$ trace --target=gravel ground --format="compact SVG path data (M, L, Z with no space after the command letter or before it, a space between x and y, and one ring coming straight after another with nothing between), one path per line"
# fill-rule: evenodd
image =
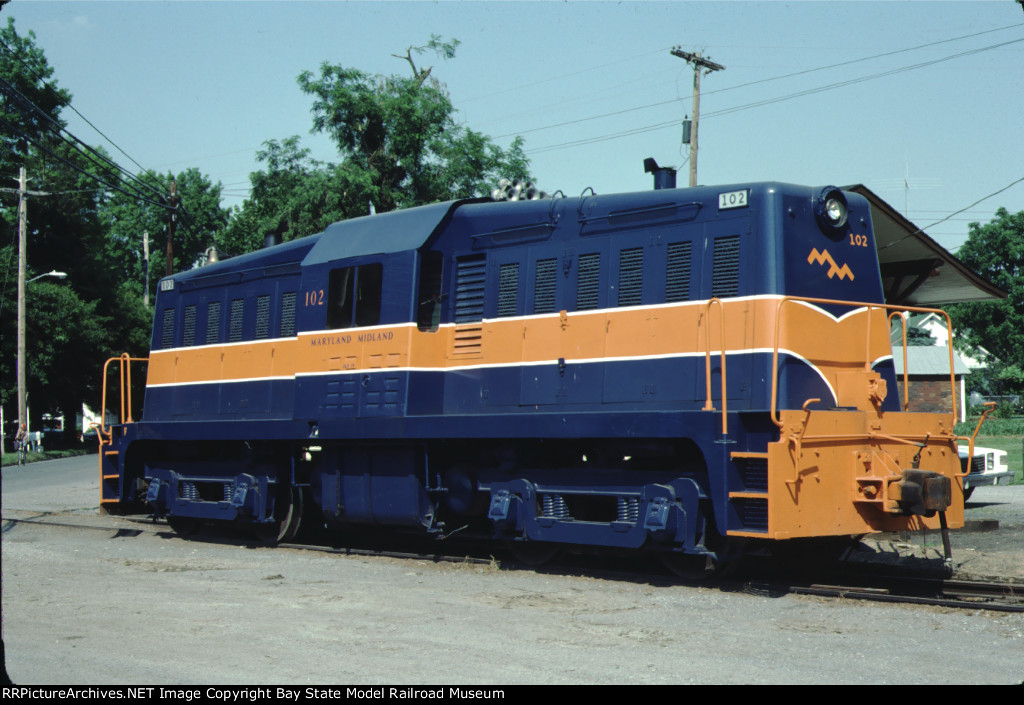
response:
M289 549L252 548L228 542L181 540L169 532L139 532L137 523L96 513L95 455L87 460L56 461L27 469L3 468L3 518L8 519L70 511L74 522L98 526L94 531L5 521L3 529L3 632L7 672L16 684L150 685L157 684L477 684L830 683L885 684L927 683L1014 684L1024 680L1024 619L1021 615L786 596L774 597L675 585L661 579L619 579L504 569L499 565L440 564L427 561L330 555ZM1024 487L978 488L967 514L972 522L1000 522L1000 530L956 532L953 553L961 569L981 574L1022 567ZM923 560L941 548L938 536L884 537L859 554L882 560Z

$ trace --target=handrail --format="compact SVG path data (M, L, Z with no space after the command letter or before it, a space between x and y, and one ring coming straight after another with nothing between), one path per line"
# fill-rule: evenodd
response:
M791 302L801 302L865 308L867 313L866 330L866 346L870 341L870 314L873 309L904 311L941 314L945 318L947 327L950 380L953 406L952 411L955 419L956 407L956 389L953 354L952 333L952 324L948 314L940 309L862 302L791 296L784 296L779 299L776 310L774 338L773 342L772 387L770 412L773 423L781 429L783 424L777 413L778 391L778 353L779 349L782 305ZM865 362L866 369L870 369L870 350L866 347ZM906 374L906 364L904 364L904 373ZM904 345L904 354L906 354L906 345Z
M996 406L996 402L985 402L983 405L987 407L979 419L975 429L971 436L957 436L957 440L968 440L968 459L966 471L959 475L962 479L971 473L971 462L974 456L975 441L982 425L989 414L993 412Z
M902 340L903 362L903 391L904 411L909 411L908 371L907 354L907 321L900 311L892 312L888 317L888 321L890 329L893 318L899 317L902 325Z
M722 416L722 430L723 436L727 435L727 394L726 371L725 332L725 317L723 301L714 296L705 303L705 362L706 384L706 401L703 411L714 411L711 392L710 341L710 311L712 304L718 304L719 309L720 331L721 386Z
M120 413L119 420L120 424L133 422L132 414L131 383L131 362L148 362L148 357L140 358L131 358L127 352L122 355L108 359L104 365L101 405L101 418L98 430L100 434L110 437L111 431L106 425L107 393L108 366L113 362L120 363L119 371L120 393Z

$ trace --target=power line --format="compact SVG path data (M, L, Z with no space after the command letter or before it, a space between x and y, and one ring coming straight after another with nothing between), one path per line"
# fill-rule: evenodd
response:
M841 62L757 80L701 93L705 96L760 84L799 76L887 57L997 32L1024 26L1024 22L945 39ZM509 134L496 136L495 139L560 127L577 123L665 105L671 103L678 102L679 98L667 101L662 101L585 118L549 125ZM664 49L567 74L481 96L489 97L503 93L530 87L552 80L568 77L589 71L662 52ZM552 107L570 101L561 101L544 107Z
M617 60L603 64L590 67L569 73L548 77L532 83L513 87L507 88L484 95L462 100L463 104L505 93L532 87L546 83L605 68L618 64L650 56L664 51L666 49L660 49L644 53L638 55Z
M1024 22L1016 24L937 41L912 47L892 51L833 64L767 78L706 92L705 95L709 95L751 86L767 82L789 78L829 69L838 68L858 63L908 52L992 33L1024 26Z
M11 49L1 38L0 43L8 53L24 66L27 71L56 97L64 106L69 108L110 144L120 152L141 170L146 172L146 169L135 160L83 115L72 105L70 101L65 101L59 92L43 78L36 73L33 68L14 52Z
M97 175L86 170L80 166L58 155L47 148L36 139L18 131L16 127L0 116L0 123L14 134L30 142L46 154L78 172L101 183L109 188L128 196L161 208L169 209L168 205L151 200L137 192L133 193L113 184Z
M924 232L927 228L931 228L948 220L954 216L964 212L984 201L997 195L1024 181L1024 177L1021 177L1006 186L979 199L973 203L927 226L920 228L916 231L878 248L879 251L893 246L904 240Z
M45 124L49 124L48 132L61 140L98 166L104 166L115 170L128 177L136 187L140 185L158 195L162 195L159 190L132 174L108 157L99 153L92 147L77 137L66 128L40 108L8 82L0 77L0 91L4 92L16 103L34 112L43 118ZM66 137L61 133L67 133Z
M704 117L716 117L817 93L917 69L924 68L940 63L1017 43L1024 42L1024 38L1021 38L932 60L813 88L769 99L762 100L708 113ZM576 140L525 150L527 154L534 154L609 140L676 126L679 120L671 120L625 131ZM582 122L588 119L582 119L577 122Z
M1012 25L942 40L912 47L896 50L861 58L767 78L709 91L703 91L701 95L706 96L759 84L841 67L872 60L975 37L990 33L1024 26L1024 22ZM498 139L556 128L671 104L681 100L677 98L670 100L657 102L602 114L496 136L494 139ZM936 63L980 51L1001 47L1004 43L936 60ZM930 64L926 62L920 65L898 70L908 70ZM675 125L676 121L662 124L660 126ZM1009 43L1022 40L1013 40Z

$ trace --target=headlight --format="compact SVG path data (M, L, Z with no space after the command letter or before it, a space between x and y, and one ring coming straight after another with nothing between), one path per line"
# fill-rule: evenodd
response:
M815 201L815 214L822 228L828 230L840 230L846 225L848 218L848 206L845 196L838 188L829 186L821 190Z
M989 452L986 456L986 471L990 471L994 469L994 454Z

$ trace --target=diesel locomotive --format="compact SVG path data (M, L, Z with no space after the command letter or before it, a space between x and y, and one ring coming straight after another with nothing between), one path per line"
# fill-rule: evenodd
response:
M962 527L964 499L953 413L923 413L907 407L906 380L896 377L889 329L900 314L885 304L868 201L851 191L768 182L531 200L458 200L346 220L320 233L161 279L148 358L113 358L121 378L121 419L100 429L101 507L111 512L143 507L184 533L205 522L246 523L270 542L290 538L305 521L339 529L361 525L442 538L457 532L504 542L523 558L541 560L558 548L648 550L687 575L726 565L739 548L806 545L878 532ZM147 370L139 418L133 416L130 376Z

